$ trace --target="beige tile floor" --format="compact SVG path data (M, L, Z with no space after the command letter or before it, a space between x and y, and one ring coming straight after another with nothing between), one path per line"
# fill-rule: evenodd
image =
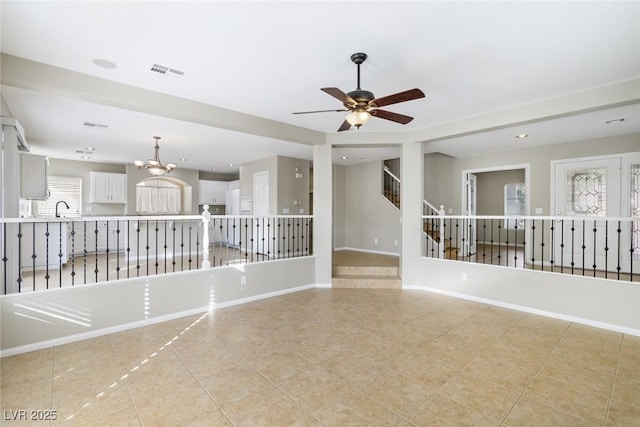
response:
M145 426L466 426L640 426L640 338L420 291L343 289L314 289L218 310L205 315L188 317L0 360L2 425L29 425L8 420L15 413L50 415L55 411L55 422L29 422L34 425Z

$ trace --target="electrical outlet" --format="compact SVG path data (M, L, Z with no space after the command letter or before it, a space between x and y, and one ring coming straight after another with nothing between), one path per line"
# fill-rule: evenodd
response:
M399 243L398 240L394 240L394 245L397 246L398 246Z
M374 238L374 244L378 244L378 238Z
M461 281L467 281L467 273L461 273L461 276L460 277Z
M240 280L240 284L242 285L246 285L246 276L241 276Z

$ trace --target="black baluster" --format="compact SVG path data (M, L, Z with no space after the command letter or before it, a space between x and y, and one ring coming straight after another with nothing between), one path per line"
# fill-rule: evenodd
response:
M157 276L158 272L159 262L158 255L159 257L158 242L158 235L159 229L158 225L158 221L156 218L155 225L155 273Z
M617 274L617 279L620 280L621 266L621 231L622 233L621 226L621 222L619 219L618 223L617 232L617 244L618 248L617 263L617 268L616 266ZM630 258L631 262L631 268L633 268L633 257ZM633 251L632 242L631 245L631 255L633 255ZM633 278L633 274L631 274L631 279Z
M149 274L149 266L150 256L149 249L150 251L149 232L149 219L145 220L146 226L146 243L145 247L146 253L146 275L148 278Z
M18 276L17 280L18 286L18 293L21 293L22 273L22 250L21 252L22 243L21 238L22 240L22 234L21 230L22 226L22 223L18 223L18 235L17 233L18 241ZM47 289L48 287L48 281L47 283ZM48 248L48 243L47 245L47 250ZM48 224L47 222L47 226L48 228Z
M597 232L596 220L594 220L593 233L593 277L596 277L596 267L597 269L596 262L596 258L597 250L598 250L596 242Z
M3 258L2 258L4 269L3 267L4 276L4 280L3 285L4 293L2 294L6 295L7 293L8 280L7 273L7 263L8 259L7 254L7 223L3 223Z
M571 232L571 264L570 262L571 268L571 272L572 276L574 274L575 258L575 251L574 253L575 247L575 220L571 219L571 226L570 230Z
M482 228L483 228L482 235L483 246L482 249L482 263L485 264L486 262L486 218L484 218Z
M188 257L189 255L188 262L188 269L191 270L192 264L192 229L191 222L189 222L188 231Z
M98 221L95 221L95 231L94 231L96 239L95 240L96 244L95 245L95 269L94 267L95 278L96 284L98 281L98 275L99 271L98 264L98 246L99 238Z
M498 223L498 256L497 254L498 261L498 265L501 265L501 257L502 259L501 246L502 241L501 237L502 225L502 221L499 220Z
M83 221L83 284L87 284L87 258L88 254L87 245L87 221Z
M531 256L532 256L531 260L532 264L532 269L535 270L535 230L536 228L535 223L535 219L532 219L532 225L531 229L532 235L532 252ZM544 260L544 244L542 244L542 260ZM544 224L544 220L542 220L542 224ZM524 263L524 259L523 257L523 261Z
M75 221L72 221L71 224L71 234L70 232L71 238L71 287L75 286L75 247Z
M609 221L605 221L605 264L604 269L605 279L608 278L608 253L609 249L608 244L608 232L609 226L608 228Z
M130 220L127 220L126 224L127 240L126 256L127 258L127 278L130 278L130 255L131 247L130 249L131 243L130 228Z
M582 251L582 273L583 277L585 275L586 247L586 221L582 219L582 247L581 245Z
M550 223L551 239L550 261L550 271L552 272L554 271L555 261L555 249L556 251L555 244L555 221L553 218Z
M173 246L172 253L173 254L172 261L172 271L175 272L176 264L176 259L177 255L176 250L176 227L175 222L174 220L172 227L173 236L172 238L173 242Z
M167 251L168 247L167 242L167 222L165 219L164 224L164 246L163 244L164 252L164 273L167 273Z
M63 255L62 246L62 242L63 238L62 233L62 222L59 222L59 250L58 254L59 274L59 287L62 287L62 259Z
M541 271L544 271L544 258L545 260L544 253L545 245L544 238L545 234L544 230L545 220L541 220L541 229L542 227L541 234ZM531 247L534 247L533 243Z
M140 267L141 269L140 262L140 230L141 232L140 225L140 221L136 221L136 248L137 246L136 255L136 277L140 277Z
M121 279L120 278L120 274L119 274L121 269L120 266L120 235L121 231L120 226L120 222L118 219L116 222L116 272L117 280Z
M34 221L32 224L32 257L31 255L32 261L32 270L33 282L32 287L33 285L33 291L37 290L36 289L36 257L37 259L36 250L36 224Z
M182 221L180 225L181 226L180 241L180 249L181 253L180 260L180 271L184 271L184 224Z
M197 226L196 229L196 268L199 268L200 264L199 257L200 244L199 235L199 226Z
M490 255L491 265L495 264L494 263L493 259L494 241L494 227L495 229L494 221L496 221L493 217L490 222L491 223L490 236ZM499 218L497 221L500 222Z
M46 262L45 273L46 289L49 289L49 281L50 277L49 272L49 238L50 234L49 229L49 222L46 222L45 233L46 248L45 259Z
M106 255L106 264L105 268L106 274L106 281L109 281L109 254L110 250L109 245L109 222L107 219L106 224L105 233L106 233L105 237L106 245L106 251L105 249Z

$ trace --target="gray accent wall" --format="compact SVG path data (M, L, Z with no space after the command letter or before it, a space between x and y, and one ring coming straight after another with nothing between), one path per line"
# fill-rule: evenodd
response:
M284 156L275 156L244 164L240 168L240 198L253 197L253 174L268 171L269 173L269 185L270 215L284 215L287 208L290 215L301 215L300 208L305 211L301 214L308 215L310 210L310 186L311 162L303 159L297 159ZM297 167L303 178L296 178L295 173ZM294 200L302 201L302 205L294 205Z
M401 245L401 234L400 211L382 195L382 181L383 161L374 161L345 167L345 218L344 247L382 253L399 254ZM379 243L374 243L376 238ZM339 215L337 209L335 215Z

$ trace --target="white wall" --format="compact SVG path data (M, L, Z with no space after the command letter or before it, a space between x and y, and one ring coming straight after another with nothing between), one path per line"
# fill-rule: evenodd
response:
M314 286L315 270L315 256L242 265L116 281L105 283L21 294L0 295L0 348L3 356L42 348L191 314L205 312L209 309L258 298L307 288ZM241 276L246 276L246 284L241 286Z
M402 283L405 288L420 288L506 307L556 317L636 335L640 335L640 284L555 273L527 270L454 261L421 258L421 283Z
M400 211L382 195L382 181L383 161L374 161L345 167L345 235L344 244L346 248L350 248L382 253L399 254L401 242L401 234ZM378 238L378 244L373 240Z

